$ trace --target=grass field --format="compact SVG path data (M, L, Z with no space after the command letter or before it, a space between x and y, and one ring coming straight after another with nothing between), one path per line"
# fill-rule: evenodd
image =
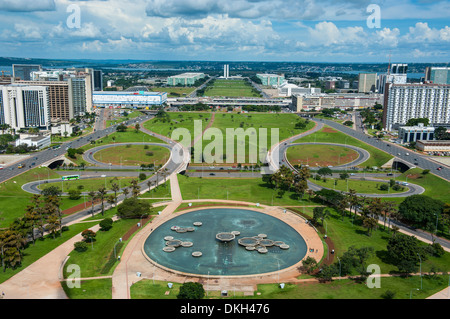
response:
M259 93L254 91L250 84L249 84L244 80L215 80L213 85L206 88L204 96L212 96L235 97L260 97Z
M286 192L282 198L277 197L277 192L273 189L269 188L266 184L261 181L261 178L234 178L230 179L222 178L206 178L188 177L179 175L178 179L182 196L184 200L195 199L224 199L244 201L269 205L298 205L316 205L312 202L306 196L300 201L293 192Z
M396 191L391 188L385 191L379 189L380 185L388 183L372 181L364 180L349 179L345 180L328 178L325 182L322 180L315 180L311 179L311 183L312 182L320 186L329 188L337 191L341 191L348 192L348 189L354 189L357 193L370 194L386 194L401 193L407 191L406 186L404 191L400 190Z
M195 90L195 87L152 87L151 90L157 92L167 92L169 98L172 97L182 97L191 93Z
M170 155L169 149L160 146L144 145L133 145L121 145L100 150L93 155L95 159L103 163L110 163L113 165L129 165L152 164L158 165L163 164L166 162Z
M345 134L331 128L325 125L320 131L309 135L295 141L294 143L311 142L324 142L346 144L356 146L364 149L368 151L371 155L369 159L360 165L360 166L364 167L368 166L373 167L373 166L380 167L390 160L392 156L386 153Z
M51 186L55 186L67 193L70 190L77 190L79 186L84 187L79 191L83 192L96 191L101 187L105 187L109 191L113 182L117 183L121 187L131 186L130 181L138 178L128 177L117 177L117 180L113 180L112 176L107 178L94 178L75 180L57 182L51 183L42 184L37 188L44 189Z
M358 152L348 148L338 146L324 145L299 145L288 148L286 155L289 162L293 165L299 164L300 165L308 165L311 167L322 167L342 165L353 161L359 157Z

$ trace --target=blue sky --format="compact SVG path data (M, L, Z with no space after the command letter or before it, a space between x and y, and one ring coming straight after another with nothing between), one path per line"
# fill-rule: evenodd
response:
M141 0L0 0L0 56L72 59L70 58L107 59L266 61L344 62L386 62L391 54L393 62L448 62L450 58L450 1L416 0L302 0L292 1L270 0ZM367 9L372 4L377 5L380 10L379 20L372 20L375 11ZM371 27L367 20L380 22L380 26ZM80 21L79 27L70 23Z

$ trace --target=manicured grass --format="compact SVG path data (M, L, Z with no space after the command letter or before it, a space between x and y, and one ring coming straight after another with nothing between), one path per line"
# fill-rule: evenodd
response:
M309 205L314 204L309 200L306 194L302 200L298 200L297 196L292 192L286 192L282 198L278 198L277 193L274 189L269 188L260 178L211 178L189 177L178 174L178 179L183 200L196 199L224 199L253 202L268 205L272 205L272 200L274 205Z
M37 188L44 189L51 186L55 186L67 193L70 190L78 190L78 186L83 186L83 188L79 191L83 192L96 191L101 187L106 187L107 191L109 191L113 182L117 183L120 187L131 186L130 181L138 178L130 177L116 177L118 180L114 180L112 176L107 178L94 178L75 180L56 182L52 183L42 184Z
M157 92L166 92L168 93L168 97L182 97L189 94L195 90L195 87L152 87L151 90Z
M189 147L195 136L197 132L194 132L194 121L199 119L202 123L202 129L203 131L211 118L211 113L205 112L179 112L175 113L168 113L168 120L162 119L154 118L148 121L144 122L144 127L149 130L161 135L173 138L173 139L178 141L184 137L177 137L171 134L176 128L184 129L188 129L190 136L190 140L184 145Z
M342 216L333 209L328 207L330 214L330 218L326 219L323 227L318 228L322 238L327 230L327 236L334 242L335 255L339 257L352 246L361 247L373 247L375 253L368 259L367 264L376 264L380 266L380 270L382 274L398 273L398 268L390 262L387 250L387 245L388 241L392 235L392 231L383 228L383 225L379 224L377 229L372 231L371 236L368 236L367 229L363 227L361 218L348 215L342 220ZM450 271L450 253L447 252L441 257L428 256L427 260L422 262L422 272L429 272L433 266L437 267L441 271ZM311 217L313 216L313 209L308 206L303 208L290 208L291 210L300 212ZM423 246L428 244L421 243ZM338 262L335 256L335 261Z
M15 269L6 268L6 272L0 271L0 283L5 281L19 272L23 270L34 262L48 253L57 247L82 231L95 225L97 222L89 223L74 224L69 226L69 230L63 232L61 236L57 235L55 239L53 239L53 235L47 236L43 239L37 239L34 246L31 242L28 246L23 252L23 258L21 266Z
M324 127L318 132L309 135L295 141L294 143L313 142L323 142L345 144L356 146L364 149L368 151L371 155L369 159L360 165L362 167L367 167L365 166L374 167L372 166L380 167L390 160L392 156L378 149L356 139L350 136L340 132L328 126L324 125Z
M26 183L33 181L50 179L56 178L60 178L60 175L45 167L41 168L39 167L30 170L26 172L0 184L0 228L8 227L14 219L21 217L25 214L25 209L30 204L31 196L33 195L22 190L21 186ZM63 202L67 199L63 198Z
M64 277L67 278L67 268L69 264L77 264L81 270L81 277L91 277L111 275L115 267L118 263L117 258L114 257L114 247L116 244L116 256L120 256L122 248L128 243L125 241L118 243L118 239L122 237L127 231L139 221L138 219L122 219L113 223L113 227L108 231L98 231L93 246L89 242L87 251L83 252L79 252L74 250L69 254L70 258L66 264L64 270Z
M284 114L280 113L272 114L246 113L237 114L223 113L222 114L216 113L212 128L221 130L222 136L221 140L219 135L217 137L222 144L222 152L227 155L226 159L219 156L218 162L222 161L228 163L261 163L261 159L265 159L267 151L273 145L293 135L299 134L310 129L315 126L313 122L309 122L305 129L295 129L295 124L301 119L293 114ZM245 136L243 141L236 136L230 139L228 135L241 128L244 134L248 132L248 136ZM210 149L217 142L215 136L213 141L207 140L203 141L203 150ZM228 156L229 152L228 150L233 151L234 156ZM213 156L217 150L215 149L211 153ZM266 138L261 138L266 134ZM253 158L248 155L252 154Z
M338 146L324 145L299 145L288 148L286 153L288 161L293 165L308 165L312 167L321 167L342 165L353 161L359 157L358 152L348 148Z
M349 279L335 280L330 283L312 283L286 284L284 289L281 289L278 284L266 284L258 285L257 291L260 295L255 294L253 297L242 297L246 299L341 299L382 299L382 296L387 290L395 292L394 299L409 299L412 290L411 299L424 299L445 288L448 284L448 276L439 276L432 278L424 275L423 282L423 290L417 290L420 285L420 280L418 276L406 278L400 277L391 277L381 278L380 284L380 288L369 288L364 282L360 283Z
M138 282L134 283L130 288L130 294L132 299L175 299L179 292L181 285L180 283L173 283L172 288L168 288L168 282L160 281L148 279L143 279ZM167 295L166 292L170 292Z
M325 182L322 180L315 180L311 179L310 181L320 186L332 189L337 191L341 191L348 192L349 189L354 189L357 193L370 194L384 194L401 193L407 191L407 186L405 186L405 189L396 191L391 188L385 191L379 189L380 185L389 183L384 182L380 182L364 180L346 179L348 180L335 179L327 178Z
M260 97L260 94L252 90L253 88L246 81L242 80L215 80L213 85L206 88L204 96L213 96L236 97Z
M166 182L154 188L149 192L147 191L139 197L144 198L166 198L171 199L171 193L170 180L167 180ZM147 185L146 187L145 185L144 189L148 189Z
M69 299L112 299L112 278L104 278L106 279L82 280L80 282L80 288L75 287L71 288L68 287L68 283L64 281L60 283Z
M423 194L442 201L448 203L450 202L450 193L449 191L450 187L450 183L443 179L435 175L431 172L427 174L422 174L423 170L419 168L413 168L403 173L403 174L396 178L396 180L409 182L417 184L425 188L425 192Z
M131 145L124 145L103 149L94 154L95 159L103 163L110 163L113 165L130 165L153 164L157 165L164 164L170 156L170 152L166 147L147 145Z

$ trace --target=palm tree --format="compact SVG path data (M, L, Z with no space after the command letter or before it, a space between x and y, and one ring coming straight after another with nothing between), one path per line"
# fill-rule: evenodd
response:
M46 227L49 232L53 234L53 238L55 239L56 230L61 226L59 218L57 214L50 214L47 219L47 223Z
M396 203L392 201L388 201L384 202L384 214L385 212L384 221L384 225L383 227L385 230L386 220L389 216L389 221L388 230L390 227L390 217L395 214L396 210L397 211L396 207Z
M119 185L116 183L112 183L111 188L112 191L114 191L115 205L116 207L117 205L117 193L120 189Z
M352 212L352 208L354 208L355 209L355 213L356 215L356 207L358 204L358 198L356 194L356 190L352 189L349 189L348 196L349 203L350 207L350 213Z
M377 219L376 219L372 217L365 217L363 221L363 227L367 228L368 230L368 236L371 236L372 230L376 227L378 223Z
M103 186L98 189L97 194L98 197L101 201L101 208L102 216L104 216L104 202L105 196L107 192L105 187Z
M93 217L94 215L94 202L96 198L97 200L97 195L94 191L90 191L88 194L89 197L91 202L91 211Z
M126 188L123 188L123 193L126 200L128 193L129 195L129 191L128 187L124 187Z
M139 195L140 190L140 186L138 184L138 180L133 179L133 180L130 181L132 192L132 196L134 197L138 197Z

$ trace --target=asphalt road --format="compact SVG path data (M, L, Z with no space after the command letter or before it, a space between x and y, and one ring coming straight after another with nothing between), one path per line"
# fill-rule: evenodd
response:
M450 182L450 169L442 164L433 161L426 156L417 154L400 146L370 137L367 135L335 122L323 119L311 119L318 123L325 124L335 129L366 143L402 160L408 162L412 166L418 167L422 169L429 169L430 172ZM444 167L439 172L438 167ZM405 154L409 152L409 156Z

